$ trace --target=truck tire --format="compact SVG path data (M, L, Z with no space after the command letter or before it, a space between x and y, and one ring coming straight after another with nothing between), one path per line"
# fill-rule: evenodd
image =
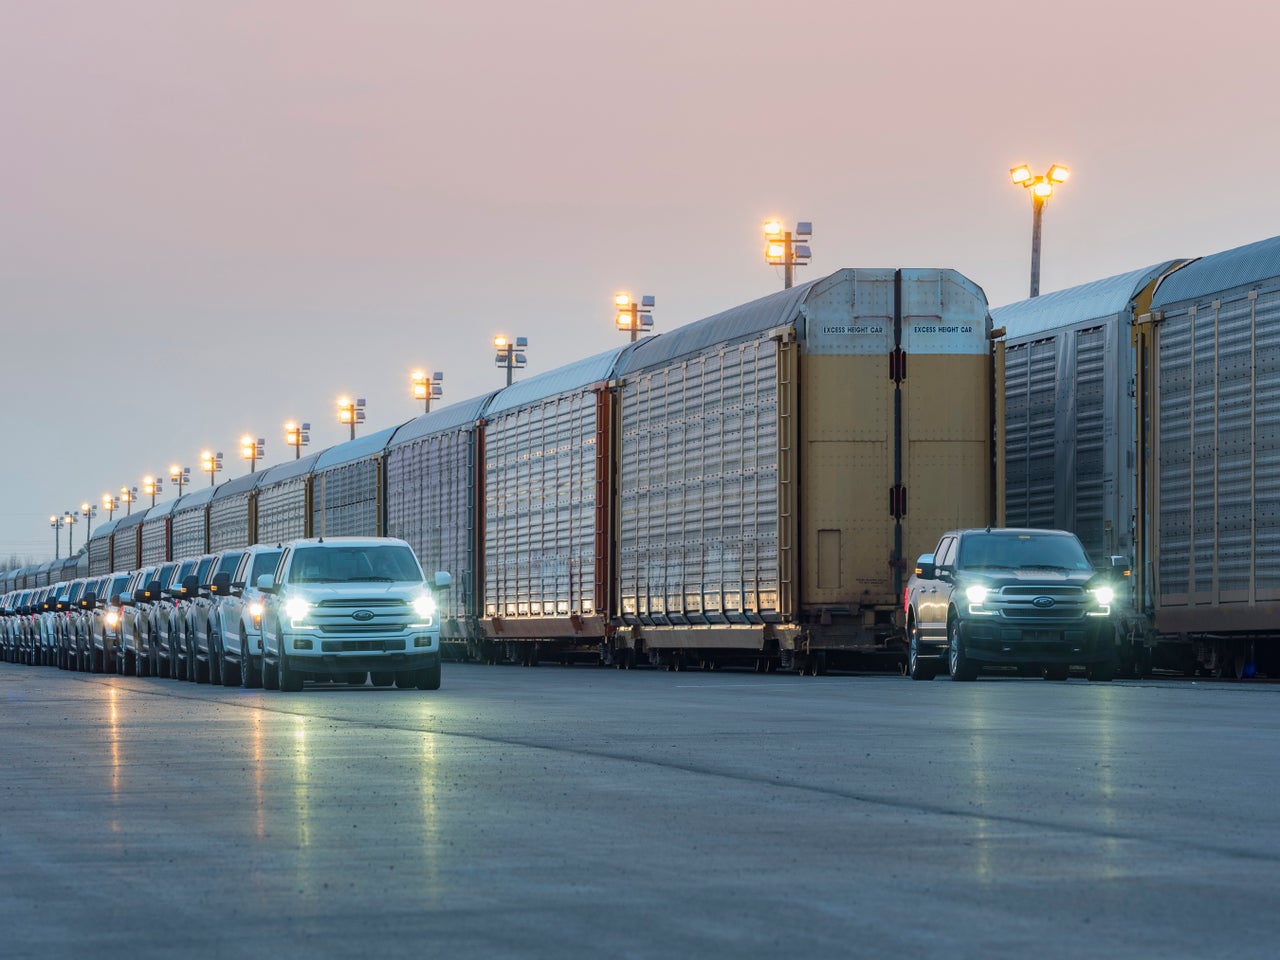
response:
M300 692L303 688L303 677L301 673L291 668L288 662L284 647L284 642L282 637L278 663L278 689L283 692Z
M910 632L908 666L908 672L911 679L919 681L932 681L936 675L936 668L933 662L920 658L918 650L919 640L919 627L913 624Z
M961 621L957 618L950 622L948 628L949 643L948 648L949 672L952 680L966 682L975 680L977 676L977 666L967 657Z
M434 666L417 671L417 687L421 690L438 690L441 685L441 665L437 662Z

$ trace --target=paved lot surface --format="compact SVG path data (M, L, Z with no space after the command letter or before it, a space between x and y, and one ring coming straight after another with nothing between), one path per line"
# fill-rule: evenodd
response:
M921 684L894 677L834 678L449 665L439 693L315 686L293 695L203 687L171 681L77 675L0 663L0 891L4 956L881 957L1274 957L1280 949L1280 686L1177 682L1093 683L1002 679Z

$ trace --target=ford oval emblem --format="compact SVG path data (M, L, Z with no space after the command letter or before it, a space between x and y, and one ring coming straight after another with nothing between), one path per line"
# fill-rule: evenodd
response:
M1035 607L1043 609L1052 608L1055 604L1055 600L1051 597L1045 596L1041 596L1035 598L1032 602Z
M362 609L354 612L351 615L354 620L365 622L372 620L375 615L372 611Z

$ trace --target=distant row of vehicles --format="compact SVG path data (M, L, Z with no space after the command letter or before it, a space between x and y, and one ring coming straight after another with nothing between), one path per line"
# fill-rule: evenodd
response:
M297 691L307 679L438 689L441 681L436 594L450 589L451 577L439 572L429 587L411 547L402 541L386 538L320 538L223 552L9 593L0 598L0 655L5 661L97 673L110 673Z

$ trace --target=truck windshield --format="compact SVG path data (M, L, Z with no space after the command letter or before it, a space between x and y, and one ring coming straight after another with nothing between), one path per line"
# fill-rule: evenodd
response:
M1061 569L1075 571L1090 571L1092 566L1080 543L1072 536L1030 532L1026 533L977 533L962 538L957 564L959 569L993 568L1020 569Z
M422 575L411 550L404 545L390 545L301 547L295 550L290 567L290 579L296 583L315 582L398 581L422 581Z

